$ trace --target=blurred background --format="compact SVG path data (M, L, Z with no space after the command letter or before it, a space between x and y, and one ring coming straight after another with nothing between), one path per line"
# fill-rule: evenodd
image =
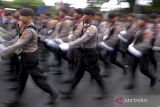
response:
M69 7L80 8L91 7L97 10L100 10L105 12L114 11L122 13L122 12L125 13L145 13L143 14L150 13L160 13L160 0L0 0L0 7L10 8L14 9L18 7L29 7L33 8L36 12L38 14L45 12L51 13L53 14L57 12L60 8L71 8Z

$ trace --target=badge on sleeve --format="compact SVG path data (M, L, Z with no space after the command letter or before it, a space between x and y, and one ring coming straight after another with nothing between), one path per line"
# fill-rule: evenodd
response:
M89 27L86 32L88 33L93 32L93 28L91 27Z
M27 32L25 31L23 32L22 33L21 38L23 38L27 36Z

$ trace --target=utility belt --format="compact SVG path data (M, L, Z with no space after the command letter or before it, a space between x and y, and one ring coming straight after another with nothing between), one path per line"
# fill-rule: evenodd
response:
M22 64L24 69L31 69L37 67L39 63L39 58L38 51L34 51L36 52L23 52L20 54L21 60L21 64Z
M83 53L89 53L96 52L98 50L95 48L78 48L79 51Z

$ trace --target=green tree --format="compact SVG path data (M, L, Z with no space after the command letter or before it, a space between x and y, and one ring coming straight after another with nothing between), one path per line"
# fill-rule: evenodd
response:
M30 7L34 9L40 6L44 5L44 3L40 0L14 0L13 2L3 1L2 2L4 7L9 7L13 8L22 7Z

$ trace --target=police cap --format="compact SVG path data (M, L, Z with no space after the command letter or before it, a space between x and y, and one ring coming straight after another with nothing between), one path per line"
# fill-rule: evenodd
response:
M23 16L32 16L33 18L34 14L34 11L30 8L23 8L19 10L20 15Z
M95 14L94 10L90 8L85 8L83 11L84 14L94 16Z

